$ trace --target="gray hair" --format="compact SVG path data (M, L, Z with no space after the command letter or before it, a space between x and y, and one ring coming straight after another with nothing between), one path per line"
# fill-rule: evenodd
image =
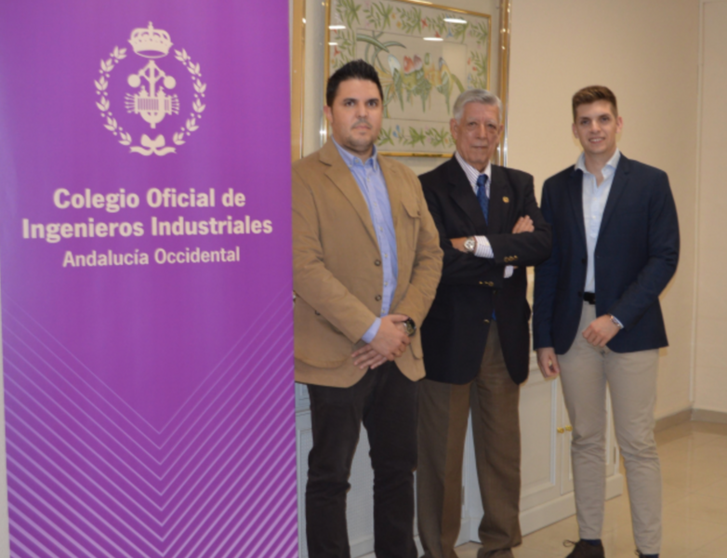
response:
M465 105L472 102L476 102L492 106L497 106L498 110L498 121L502 124L502 102L497 96L489 91L482 89L470 89L461 93L456 100L453 109L453 116L457 121L461 120L464 110Z

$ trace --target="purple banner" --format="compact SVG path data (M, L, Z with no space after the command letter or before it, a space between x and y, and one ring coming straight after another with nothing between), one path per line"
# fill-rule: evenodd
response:
M288 0L64 1L0 2L0 251L8 482L11 555L17 557L239 557L297 557L291 260Z

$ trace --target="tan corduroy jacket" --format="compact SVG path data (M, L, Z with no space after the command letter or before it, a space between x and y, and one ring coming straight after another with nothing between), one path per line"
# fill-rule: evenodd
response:
M366 373L353 364L352 352L364 345L362 337L380 313L383 284L382 258L366 202L355 179L330 139L322 149L295 163L292 170L293 238L294 287L296 298L294 313L295 335L295 377L298 382L339 387L353 386ZM398 278L390 312L409 316L420 327L434 298L441 273L442 257L437 230L427 208L419 180L411 170L399 162L380 155L378 159L388 189L397 244ZM409 347L396 362L402 373L413 381L425 376L419 331L416 332Z

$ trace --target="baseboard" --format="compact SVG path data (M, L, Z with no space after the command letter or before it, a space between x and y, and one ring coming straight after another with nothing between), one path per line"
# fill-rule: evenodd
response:
M694 420L692 416L693 411L690 407L683 410L656 420L654 432L660 432L664 430L678 425L684 423Z
M654 432L659 432L686 422L694 421L723 424L727 424L727 412L710 410L706 409L688 408L656 420Z
M727 424L727 412L716 411L704 409L693 409L691 413L691 420L694 421L706 422L723 424Z

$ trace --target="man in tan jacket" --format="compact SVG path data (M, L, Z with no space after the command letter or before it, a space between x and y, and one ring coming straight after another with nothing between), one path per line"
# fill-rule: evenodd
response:
M443 263L437 232L415 174L404 165L378 155L374 145L383 119L382 89L375 68L360 60L343 65L328 81L325 112L334 136L321 150L293 164L293 256L295 301L295 380L309 385L313 446L310 453L306 500L307 541L310 558L346 558L350 556L346 520L346 496L351 466L362 422L367 429L374 477L374 520L375 550L377 558L415 558L413 473L417 455L417 381L425 375L418 326L422 322L434 298Z

